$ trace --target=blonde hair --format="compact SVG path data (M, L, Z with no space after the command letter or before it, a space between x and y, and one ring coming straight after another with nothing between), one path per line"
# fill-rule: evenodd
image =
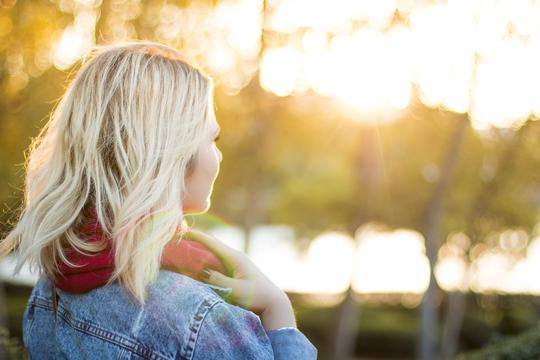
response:
M71 83L38 136L32 140L26 163L24 203L18 222L0 245L0 257L17 250L18 258L15 274L28 262L31 270L44 271L53 282L59 274L58 259L72 265L66 257L66 249L72 248L81 253L104 250L106 243L91 243L76 229L85 219L86 209L94 208L105 235L113 240L115 270L108 283L118 280L142 303L146 302L146 286L158 276L163 247L177 237L184 221L182 206L185 190L185 179L193 167L199 145L209 130L213 115L213 81L175 49L157 43L133 41L94 48Z

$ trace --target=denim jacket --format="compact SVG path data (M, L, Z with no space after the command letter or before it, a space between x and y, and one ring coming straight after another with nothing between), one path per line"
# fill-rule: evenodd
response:
M210 359L317 359L317 350L297 328L287 327L266 331L257 315L240 307L227 303L224 299L230 290L203 283L181 274L161 269L157 279L149 286L147 302L143 307L118 282L81 294L67 293L57 288L57 318L54 317L51 281L45 275L41 276L31 293L23 317L23 343L31 359L153 359L157 360L180 359L205 360Z

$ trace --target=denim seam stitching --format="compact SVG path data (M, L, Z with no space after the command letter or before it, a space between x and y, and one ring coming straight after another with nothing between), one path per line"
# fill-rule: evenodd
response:
M138 344L130 339L101 328L95 325L75 319L60 303L58 306L58 313L66 322L70 326L77 331L90 335L134 352L141 356L146 358L159 360L160 359L167 360L169 358L152 350L141 344ZM52 306L47 299L35 295L31 300L35 306L48 310L52 310Z
M181 358L190 360L193 357L195 345L203 322L207 315L212 309L215 306L220 303L224 303L221 298L217 298L213 297L207 297L202 301L197 310L190 323L189 328L190 331L188 340L185 345L182 349L181 354Z
M31 331L33 327L35 321L34 310L32 304L28 303L27 303L23 316L23 324L25 319L27 321L26 322L22 336L23 344L26 347L28 347L29 339L28 340L28 335Z

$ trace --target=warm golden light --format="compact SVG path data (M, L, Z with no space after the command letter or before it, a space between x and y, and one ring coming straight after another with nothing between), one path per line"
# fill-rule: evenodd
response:
M260 78L262 87L270 91L279 96L286 96L291 94L295 89L298 77L302 67L302 55L297 49L287 47L277 48L268 50L264 55L261 64Z
M64 70L68 68L87 54L95 43L95 37L94 35L97 18L97 14L93 7L94 5L92 1L81 2L81 7L76 7L76 11L73 25L66 27L54 49L52 54L53 64L59 69Z
M267 3L264 25L262 1L237 0L224 2L195 2L189 6L170 4L148 6L143 14L139 3L126 3L110 10L103 32L108 41L123 40L139 36L130 20L137 18L146 26L155 28L156 40L180 48L208 69L227 93L234 94L244 87L259 70L259 81L263 88L279 96L286 96L312 90L324 96L338 99L346 110L363 114L360 118L373 121L396 118L400 111L408 107L413 97L418 97L426 106L443 108L460 113L468 113L475 128L502 127L516 127L531 115L540 116L540 96L536 90L540 75L537 64L540 59L540 25L536 20L540 14L539 2L521 1L479 2L460 0L433 3L390 0L366 1L339 0L331 3L320 0L278 0ZM57 68L66 69L87 53L94 42L97 1L81 0L72 4L67 2L59 5L74 14L75 21L62 32L52 54L52 61ZM0 20L0 31L9 31L9 24ZM395 21L396 14L405 21Z
M83 33L71 26L69 26L64 30L59 42L54 50L53 59L54 65L59 69L64 70L68 68L85 55L90 49Z
M304 292L323 293L340 293L345 291L349 286L353 269L354 253L355 245L353 239L345 234L334 232L322 234L315 238L311 243L306 255L299 262L300 277L296 279L295 288L300 289Z
M424 239L419 233L403 229L392 232L385 232L367 229L358 233L358 248L356 256L356 266L353 283L353 288L360 293L423 293L428 285L430 272L428 259L425 254Z
M442 245L439 251L438 261L435 266L434 271L437 281L441 288L447 291L455 291L457 290L464 291L468 290L469 284L469 265L466 258L466 250L470 245L470 240L465 234L455 234L450 236L446 243Z
M524 257L516 256L516 252L522 250L527 243L527 236L525 232L509 231L503 233L499 236L500 242L500 247L496 249L487 250L481 253L473 263L473 280L471 284L471 289L477 292L524 293L536 295L540 294L540 285L537 280L540 269L540 237L533 238L527 249Z
M286 291L302 294L335 295L343 294L351 284L356 294L423 294L427 288L430 272L424 246L424 239L419 233L404 229L388 231L368 226L358 232L355 240L346 234L337 232L323 233L313 239L305 251L299 250L292 228L275 224L255 227L249 237L248 256L269 278ZM491 249L484 244L477 244L471 249L472 265L463 257L470 240L463 234L452 235L439 251L439 257L434 271L438 284L446 291L472 291L480 293L521 293L540 295L540 285L537 280L537 275L540 271L540 236L534 237L525 252L525 256L514 256L524 250L528 242L527 234L521 230L507 230L497 235L499 246ZM11 283L33 285L38 277L26 267L16 276L11 275L16 261L12 256L0 260L0 278ZM246 239L243 229L223 224L208 231L231 247L243 252Z
M249 253L250 258L274 281L285 290L298 293L333 294L339 294L345 291L350 283L353 263L354 249L354 243L352 239L344 234L333 232L321 234L311 242L309 248L305 254L301 254L295 246L292 230L281 226L259 226L252 234Z
M533 15L540 14L540 5L536 2L489 2L451 1L435 4L413 3L406 6L396 1L338 1L329 6L320 1L282 0L275 5L268 26L270 30L287 33L305 29L301 50L295 50L294 57L269 55L261 65L261 85L281 97L303 88L312 89L323 95L339 98L349 107L377 119L380 115L407 107L412 96L412 85L418 86L420 99L428 106L445 108L458 113L469 113L474 128L482 129L490 126L503 127L516 127L532 114L540 114L540 98L534 88L540 77L540 71L537 66L540 51L538 45L539 26ZM389 22L396 9L409 20L408 26ZM350 23L365 19L365 26L355 29ZM508 32L511 25L518 36ZM270 54L274 48L267 48ZM309 5L310 11L304 11Z

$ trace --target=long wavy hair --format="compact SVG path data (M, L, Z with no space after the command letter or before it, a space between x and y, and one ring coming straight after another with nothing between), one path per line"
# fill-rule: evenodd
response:
M17 262L14 273L18 273L24 264L28 263L31 271L45 273L53 282L59 275L59 259L72 266L65 254L69 248L88 255L104 250L106 243L91 243L79 229L87 217L89 208L96 212L105 236L111 239L114 251L115 270L108 283L118 280L143 304L147 295L147 285L158 276L163 249L168 242L182 237L185 223L183 211L186 178L194 168L198 148L209 129L214 112L212 80L177 50L158 43L134 41L95 47L82 65L37 137L32 139L25 165L26 172L23 207L17 222L0 245L0 257L17 251Z

